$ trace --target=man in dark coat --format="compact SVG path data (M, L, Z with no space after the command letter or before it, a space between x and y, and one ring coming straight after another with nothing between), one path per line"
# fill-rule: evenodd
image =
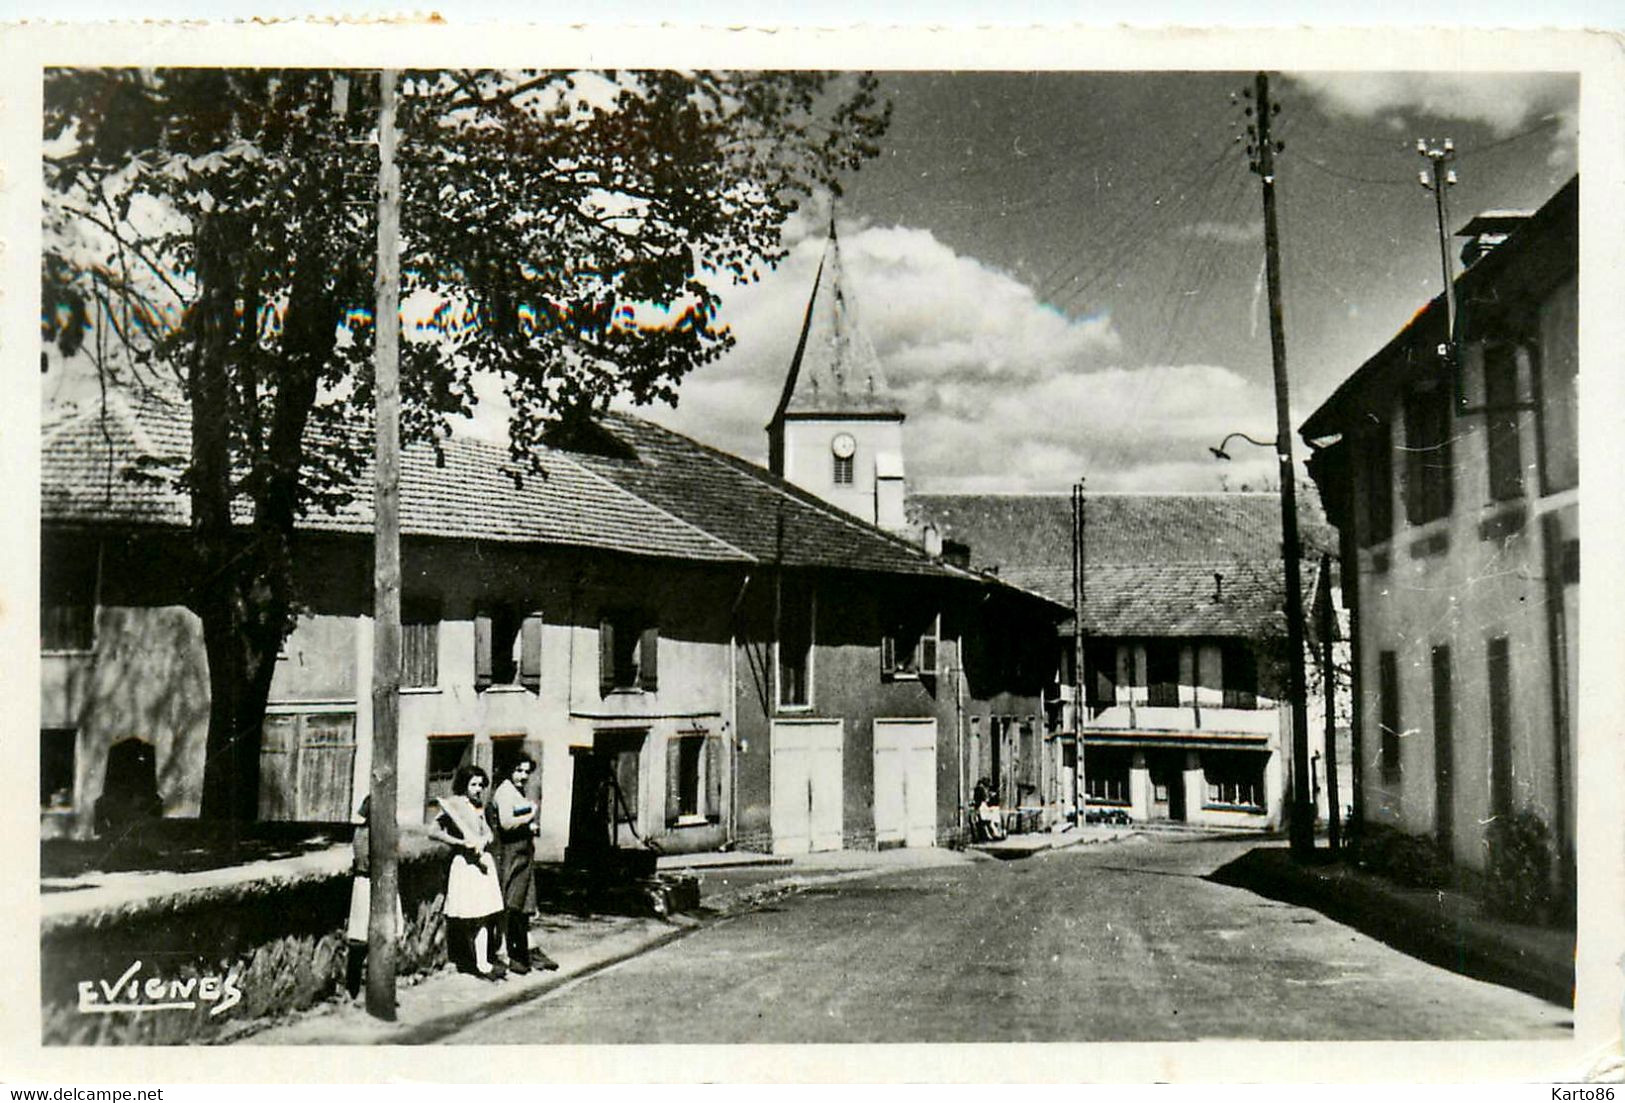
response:
M535 837L539 830L539 806L525 792L535 768L534 758L522 753L509 768L508 775L496 789L487 807L496 840L496 854L503 895L509 968L516 973L528 973L533 966L547 970L558 969L558 964L542 951L530 949L528 935L531 915L536 909L535 864Z

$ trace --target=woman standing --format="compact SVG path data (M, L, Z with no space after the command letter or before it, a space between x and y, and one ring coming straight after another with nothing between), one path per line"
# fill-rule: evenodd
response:
M488 812L496 837L496 854L505 910L508 967L516 973L528 973L533 965L545 970L558 968L557 963L540 950L531 951L528 939L530 916L536 909L535 838L539 831L539 807L525 792L536 765L532 756L521 753L509 770L508 775L494 791Z
M500 972L491 963L491 952L497 925L503 910L502 892L491 850L494 840L483 811L484 796L490 779L482 767L472 765L460 767L453 778L453 795L437 801L442 812L430 836L454 848L447 884L444 909L446 919L448 956L458 971L491 980L498 979Z

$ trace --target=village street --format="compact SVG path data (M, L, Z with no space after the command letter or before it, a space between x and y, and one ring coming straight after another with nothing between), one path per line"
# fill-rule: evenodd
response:
M731 917L445 1039L457 1043L711 1043L1192 1040L1201 1038L1312 1039L1566 1038L1571 1016L1565 1008L1427 965L1316 913L1204 880L1204 876L1256 844L1246 840L1137 836L1121 842L1059 850L1008 863L978 858L816 886Z

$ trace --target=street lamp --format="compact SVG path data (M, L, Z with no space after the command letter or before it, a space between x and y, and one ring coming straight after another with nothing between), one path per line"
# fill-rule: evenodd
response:
M1284 611L1287 620L1288 686L1292 736L1292 799L1290 826L1291 851L1296 859L1307 860L1314 848L1313 822L1314 808L1309 791L1307 710L1307 689L1303 672L1305 631L1300 584L1300 546L1296 513L1295 474L1291 466L1290 433L1283 404L1278 404L1278 441L1261 441L1239 432L1228 433L1219 446L1208 449L1219 460L1231 459L1224 446L1238 437L1256 446L1276 449L1283 482L1280 489L1283 563L1285 584Z

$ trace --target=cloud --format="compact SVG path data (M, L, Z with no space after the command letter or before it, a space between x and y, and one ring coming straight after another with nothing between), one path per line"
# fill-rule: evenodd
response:
M1261 243L1263 235L1262 222L1242 224L1202 220L1179 229L1178 234L1183 237L1214 241L1222 244L1241 245L1252 245Z
M1489 125L1497 136L1508 136L1549 115L1569 120L1577 114L1578 80L1570 73L1403 73L1357 72L1294 74L1291 79L1314 96L1326 111L1335 114L1379 120L1393 129L1403 125L1402 116L1412 113Z
M1096 489L1219 489L1221 474L1233 482L1274 465L1267 450L1221 467L1206 450L1234 429L1272 437L1272 396L1229 368L1213 365L1122 367L1121 340L1108 315L1073 319L1038 300L1032 289L1010 275L956 252L925 230L903 227L841 226L842 263L850 301L883 366L887 383L905 412L905 456L911 486L934 491L1063 490L1083 474ZM745 289L725 289L721 319L731 326L739 344L727 357L684 380L677 409L655 408L647 416L758 462L766 457L766 426L784 381L824 241L823 230L810 228L776 273ZM1215 224L1194 232L1220 234L1236 228Z

